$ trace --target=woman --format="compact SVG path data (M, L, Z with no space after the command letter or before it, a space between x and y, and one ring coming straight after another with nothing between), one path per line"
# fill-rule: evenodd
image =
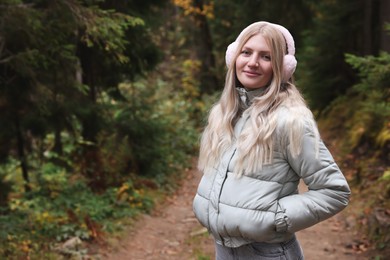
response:
M294 41L288 30L279 25L263 22L257 22L245 28L234 42L228 47L226 55L227 71L225 86L220 99L211 110L201 141L198 167L203 173L193 204L194 212L200 223L206 227L215 239L216 253L216 260L243 259L303 259L303 253L294 233L311 226L334 215L347 206L350 192L347 182L328 150L320 139L315 121L303 98L295 86L292 78L296 65ZM298 185L301 178L310 189L306 192L298 195Z

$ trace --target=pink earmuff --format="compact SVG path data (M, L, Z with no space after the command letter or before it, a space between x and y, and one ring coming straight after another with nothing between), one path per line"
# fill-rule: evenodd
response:
M233 59L236 54L239 40L240 38L247 29L253 26L255 26L261 23L269 24L273 26L281 32L285 39L287 47L287 53L284 57L283 62L283 77L282 81L287 82L292 76L295 71L297 65L297 61L295 57L295 49L294 40L292 36L288 30L284 27L280 25L266 22L257 22L250 25L243 30L234 42L229 45L226 52L225 58L227 67L230 67Z

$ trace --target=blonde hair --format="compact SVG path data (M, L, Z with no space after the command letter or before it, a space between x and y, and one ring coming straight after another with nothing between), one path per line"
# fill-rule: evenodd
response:
M246 172L254 172L261 169L263 165L272 163L273 152L276 141L274 137L280 138L279 143L289 144L290 153L295 157L300 153L302 137L306 126L310 127L315 136L319 136L317 128L311 112L308 108L302 96L295 86L292 78L286 83L282 83L283 67L283 59L286 52L286 43L281 32L268 23L258 23L257 25L247 28L238 42L238 47L231 65L227 71L224 89L219 100L212 108L210 112L207 125L201 137L198 169L206 173L210 169L218 164L222 156L233 143L237 141L237 160L234 171L239 176ZM261 33L267 42L271 50L273 76L270 83L266 88L263 95L256 97L246 113L250 114L248 125L234 141L234 126L240 115L240 100L236 88L238 83L236 77L235 62L245 43L253 36ZM276 135L276 129L281 123L279 118L282 110L289 110L288 117L283 120L283 128L287 131L286 135Z

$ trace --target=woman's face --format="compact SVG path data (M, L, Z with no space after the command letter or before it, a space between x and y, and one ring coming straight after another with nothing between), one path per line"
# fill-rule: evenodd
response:
M238 79L241 83L246 89L254 89L261 88L267 86L270 82L272 78L273 73L271 59L271 51L267 43L264 38L260 33L251 37L244 45L239 55L236 60L236 74Z

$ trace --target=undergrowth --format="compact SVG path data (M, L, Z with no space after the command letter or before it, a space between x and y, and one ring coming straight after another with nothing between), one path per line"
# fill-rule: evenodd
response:
M373 251L377 251L377 259L381 259L390 253L390 202L390 90L389 86L390 78L390 54L382 53L377 57L372 56L360 57L352 55L346 55L346 60L358 73L360 80L345 96L340 97L331 104L319 121L319 127L326 130L326 139L333 148L337 149L338 161L352 188L352 194L350 206L358 230L369 242Z
M106 234L120 230L123 226L115 224L120 219L133 217L142 212L147 212L153 207L153 199L146 194L143 187L136 188L131 180L124 183L119 187L111 188L100 194L94 193L81 179L69 182L59 174L57 189L38 189L23 196L14 197L10 201L8 209L2 208L0 218L0 256L10 259L47 259L51 251L63 254L67 250L67 254L83 255L88 252L73 245L63 246L65 242L77 237L80 241L91 241L102 240Z

